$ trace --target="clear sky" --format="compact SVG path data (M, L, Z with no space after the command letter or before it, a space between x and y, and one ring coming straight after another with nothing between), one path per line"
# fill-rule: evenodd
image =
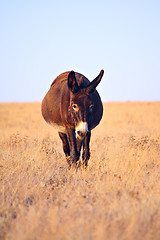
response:
M115 0L111 1L105 0L45 0L0 0L0 102L41 101L56 76L65 71L72 70L82 73L90 80L98 75L100 70L104 68L105 74L98 88L103 101L151 101L160 100L160 0Z

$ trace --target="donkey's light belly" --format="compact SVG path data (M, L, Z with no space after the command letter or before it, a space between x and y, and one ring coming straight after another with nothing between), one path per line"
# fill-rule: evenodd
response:
M49 126L50 125L56 130L59 132L66 133L66 128L63 126L57 124L53 122L49 122Z

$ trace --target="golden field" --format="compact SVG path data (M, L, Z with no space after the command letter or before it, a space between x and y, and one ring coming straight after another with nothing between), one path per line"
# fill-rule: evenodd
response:
M0 239L15 240L80 240L139 240L160 239L160 102L127 102L125 103L105 103L103 119L99 126L92 131L91 144L91 156L87 170L81 168L77 170L73 168L69 169L63 153L61 141L57 133L53 128L46 124L41 115L40 103L22 103L0 104Z

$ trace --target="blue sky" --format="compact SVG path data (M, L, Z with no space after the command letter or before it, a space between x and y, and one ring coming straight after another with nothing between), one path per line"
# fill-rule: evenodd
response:
M15 0L8 0L4 1L0 0L0 102L41 101L56 76L65 71L72 70L82 73L90 80L97 76L100 70L104 68L105 74L98 88L103 101L153 101L160 100L160 1L150 0L143 1L139 0L130 1L84 0L77 1L69 0L52 1L32 0L21 1Z

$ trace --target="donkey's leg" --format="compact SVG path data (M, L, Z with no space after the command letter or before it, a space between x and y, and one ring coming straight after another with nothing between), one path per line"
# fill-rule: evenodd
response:
M83 142L83 139L77 138L76 137L77 151L80 157L80 155ZM81 166L81 162L78 162L77 167L80 167Z
M91 132L89 131L84 139L83 144L83 155L82 153L83 164L86 168L87 167L89 158L90 158L90 150L89 146L91 134Z
M80 157L80 155L81 149L83 141L82 139L78 138L76 138L77 150L77 151Z
M72 163L76 163L79 159L79 152L77 150L77 146L75 132L74 130L66 128L68 142L69 144L70 154L70 158Z
M63 144L63 148L67 161L69 165L71 164L70 161L70 150L68 141L67 136L65 133L59 132L58 132Z

